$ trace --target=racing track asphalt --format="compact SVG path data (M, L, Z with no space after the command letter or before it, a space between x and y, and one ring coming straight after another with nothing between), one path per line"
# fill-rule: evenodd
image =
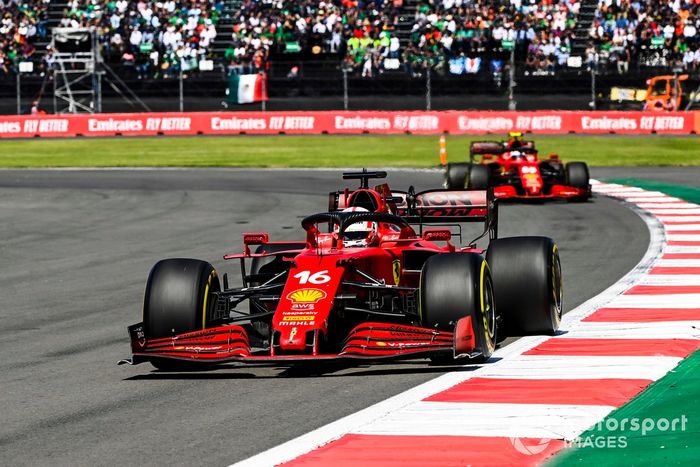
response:
M321 375L309 375L279 368L245 367L207 372L181 374L157 373L147 364L134 367L116 365L117 360L130 355L125 326L139 321L144 284L150 266L162 257L187 256L209 260L235 284L237 264L224 265L221 255L241 249L241 232L268 230L273 239L298 239L302 215L326 209L326 192L344 186L339 171L200 170L10 170L0 171L0 465L226 465L262 451L442 374L447 369L418 362L337 369ZM567 311L607 287L634 266L647 248L648 236L644 223L635 214L614 200L598 197L592 203L507 206L501 210L501 236L520 234L552 235L559 243L564 271ZM412 183L419 189L440 184L438 173L390 172L389 183L402 190Z

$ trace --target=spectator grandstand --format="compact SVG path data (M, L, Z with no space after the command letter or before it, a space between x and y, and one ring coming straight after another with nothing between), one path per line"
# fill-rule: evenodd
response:
M637 0L599 0L594 23L590 31L590 36L604 61L620 73L628 72L630 62L635 61L641 66L681 68L694 73L700 65L700 38L697 33L700 26L699 3L694 0L651 1Z
M253 73L267 68L267 62L325 62L335 70L341 67L355 76L370 78L385 73L422 77L428 68L441 75L498 74L508 65L512 47L521 72L531 75L550 75L567 68L570 56L595 57L600 70L623 74L640 67L681 68L694 73L700 68L699 4L698 0L258 0L0 0L2 19L0 26L0 74L14 74L18 60L31 59L39 71L51 65L50 36L51 27L95 27L105 61L138 78L168 77L195 72L204 59L214 60L219 69L231 73ZM290 64L288 76L297 76L299 68Z
M0 75L13 74L17 72L17 63L21 60L30 59L36 53L38 44L45 45L40 43L47 38L47 12L48 0L0 0Z

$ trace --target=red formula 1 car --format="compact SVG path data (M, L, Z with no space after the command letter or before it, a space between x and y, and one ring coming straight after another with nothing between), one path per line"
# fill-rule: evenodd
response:
M556 244L547 237L519 237L496 239L496 205L491 192L466 190L392 193L386 184L369 189L367 179L387 176L382 171L344 174L345 178L361 178L362 188L331 193L329 212L311 215L302 220L305 239L298 242L270 242L266 233L243 234L244 252L223 257L241 261L242 287L230 288L225 274L221 285L218 274L208 262L192 259L164 259L154 265L147 280L142 322L129 327L133 357L125 362L134 364L149 361L159 369L178 371L198 366L231 362L289 364L313 360L430 358L443 364L468 359L483 361L490 357L498 341L507 334L552 334L558 327L561 315L561 269ZM445 228L425 228L424 223L484 222L483 235L491 238L488 250L478 250L473 242L464 249L452 244L452 232ZM411 224L420 225L418 233Z
M466 186L473 189L486 189L493 186L496 198L538 199L557 198L583 202L591 197L591 190L588 167L584 162L571 162L564 165L554 153L544 160L540 160L533 141L524 141L520 133L510 133L508 141L499 142L489 141L472 143L470 147L470 162L448 164L445 171L445 187L451 189L460 189Z

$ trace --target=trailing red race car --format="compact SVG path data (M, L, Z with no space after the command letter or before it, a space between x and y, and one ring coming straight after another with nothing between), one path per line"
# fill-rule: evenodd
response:
M178 258L158 261L150 272L146 286L142 322L129 327L133 357L122 362L135 364L148 361L162 370L187 370L197 366L231 362L289 364L311 360L431 358L444 364L467 359L486 361L504 335L551 334L558 328L561 315L561 270L556 243L545 237L518 237L497 239L496 205L491 192L465 190L392 193L386 184L368 189L368 179L387 176L385 172L344 173L345 178L362 180L361 189L330 193L331 211L303 218L304 240L297 242L270 242L266 232L243 234L244 252L223 257L241 261L242 287L230 288L225 274L222 287L216 270L206 261ZM483 235L492 239L486 251L477 249L473 241L465 249L452 245L452 231L442 228L423 228L425 223L484 222ZM410 223L421 225L417 233Z
M473 189L486 189L493 186L496 198L542 199L557 198L583 202L591 197L591 189L587 164L580 162L571 162L564 165L554 153L544 160L540 160L533 141L525 141L520 133L510 133L508 141L498 142L492 141L472 142L470 146L470 162L448 164L445 170L445 188L456 189L467 187Z

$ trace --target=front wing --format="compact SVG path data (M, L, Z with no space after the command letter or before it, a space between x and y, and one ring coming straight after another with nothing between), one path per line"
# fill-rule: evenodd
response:
M404 359L426 357L437 355L460 357L474 357L478 354L470 316L458 321L453 332L448 332L412 326L370 322L359 325L352 330L344 341L340 352L336 354L319 354L275 355L270 350L252 351L245 328L236 325L216 327L166 338L145 339L143 323L128 326L131 339L132 357L118 363L138 364L156 358L165 358L205 364L216 364L233 362L282 364L316 360L338 360L342 359L371 360Z

